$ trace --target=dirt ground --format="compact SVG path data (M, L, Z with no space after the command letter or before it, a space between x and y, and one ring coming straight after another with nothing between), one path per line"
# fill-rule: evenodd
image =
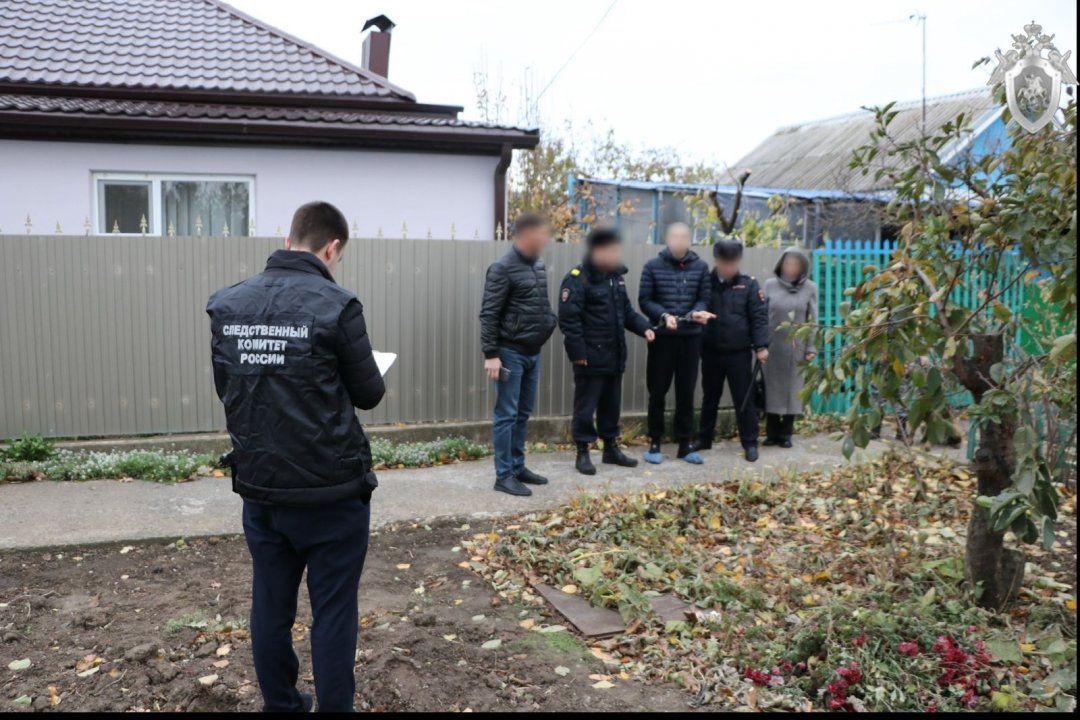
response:
M250 597L250 562L241 538L211 538L170 544L156 543L0 554L0 711L88 711L111 710L254 711L261 707L245 625ZM566 632L541 633L521 626L562 623L562 619L501 602L481 579L457 564L468 559L457 544L488 527L474 521L471 528L460 521L380 529L373 537L361 586L361 628L357 669L357 709L378 711L515 710L577 711L686 710L691 696L675 686L649 686L613 673L578 637ZM301 690L313 691L307 630L311 618L304 595L294 635L301 662Z

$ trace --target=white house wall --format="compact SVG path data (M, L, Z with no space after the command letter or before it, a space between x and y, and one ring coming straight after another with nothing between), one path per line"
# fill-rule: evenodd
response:
M34 233L54 233L58 224L64 234L83 234L87 218L93 218L93 172L255 176L254 207L256 235L271 235L287 231L294 208L304 202L320 198L338 206L364 237L375 237L380 230L387 237L401 237L404 222L409 238L450 238L452 225L458 239L493 239L495 232L493 186L497 157L350 150L154 145L0 140L0 233L26 232L26 222L29 215Z

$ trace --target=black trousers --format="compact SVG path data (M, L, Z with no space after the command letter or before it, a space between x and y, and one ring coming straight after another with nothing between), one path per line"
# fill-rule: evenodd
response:
M591 443L596 441L598 437L606 439L618 438L619 432L619 419L621 411L621 396L622 374L618 373L591 375L575 371L574 380L574 405L571 428L573 441L580 443Z
M368 546L370 506L357 498L322 507L290 507L244 502L243 527L253 562L253 597L250 625L255 670L264 701L264 712L294 712L302 710L302 702L296 687L299 663L293 648L292 630L296 614L299 585L305 568L313 618L310 634L313 672L319 711L352 712L355 692L354 668L358 628L358 586Z
M794 424L796 416L792 414L782 414L766 413L766 436L770 439L779 441L790 440L794 431Z
M703 442L710 442L714 439L719 405L726 379L729 386L736 416L740 439L744 446L757 444L759 432L758 410L752 397L746 400L752 386L753 357L750 350L731 353L715 353L706 351L702 356L701 364L702 370L703 398L700 420L699 437Z
M646 378L649 395L648 408L648 434L652 440L659 441L665 433L665 400L673 380L675 385L674 438L679 442L688 441L693 435L693 406L701 353L701 335L659 335L648 347Z

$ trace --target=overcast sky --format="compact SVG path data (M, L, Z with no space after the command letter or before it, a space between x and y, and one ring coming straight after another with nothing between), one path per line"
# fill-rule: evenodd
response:
M618 137L634 144L677 147L685 159L732 164L779 126L851 112L862 106L921 96L921 29L909 16L918 12L927 15L927 92L930 96L972 89L985 84L991 68L970 69L975 60L1003 47L1033 19L1042 24L1062 52L1073 50L1070 64L1076 73L1076 3L1072 0L857 0L722 2L696 0L615 0L513 0L231 0L236 7L359 64L363 21L382 13L394 20L389 78L414 93L420 101L465 106L465 117L477 117L474 75L486 72L491 89L501 87L508 97L504 119L521 121L521 87L530 86L534 96L551 83L538 104L541 129L561 127L565 121L614 128Z

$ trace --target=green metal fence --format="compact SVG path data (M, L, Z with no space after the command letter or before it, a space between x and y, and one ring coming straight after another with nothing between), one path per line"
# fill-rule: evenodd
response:
M834 327L842 324L840 305L846 301L845 290L859 284L866 276L864 269L869 265L881 267L889 263L896 244L891 241L857 240L825 241L823 247L813 252L812 261L814 268L813 276L819 288L819 321L822 326ZM1002 280L1014 277L1021 261L1017 254L1004 255L996 274L977 269L981 264L973 263L953 292L951 302L973 309L980 307L985 292L993 285L999 287ZM811 405L816 412L846 413L852 400L852 393L838 393L827 397L813 396ZM1012 284L1001 297L1002 303L1014 313L1022 312L1025 307L1025 283ZM831 341L821 349L818 361L830 364L843 346L845 339L842 333L837 333ZM962 406L970 403L970 395L958 388L952 399L954 405ZM989 315L992 311L991 306L981 310Z

